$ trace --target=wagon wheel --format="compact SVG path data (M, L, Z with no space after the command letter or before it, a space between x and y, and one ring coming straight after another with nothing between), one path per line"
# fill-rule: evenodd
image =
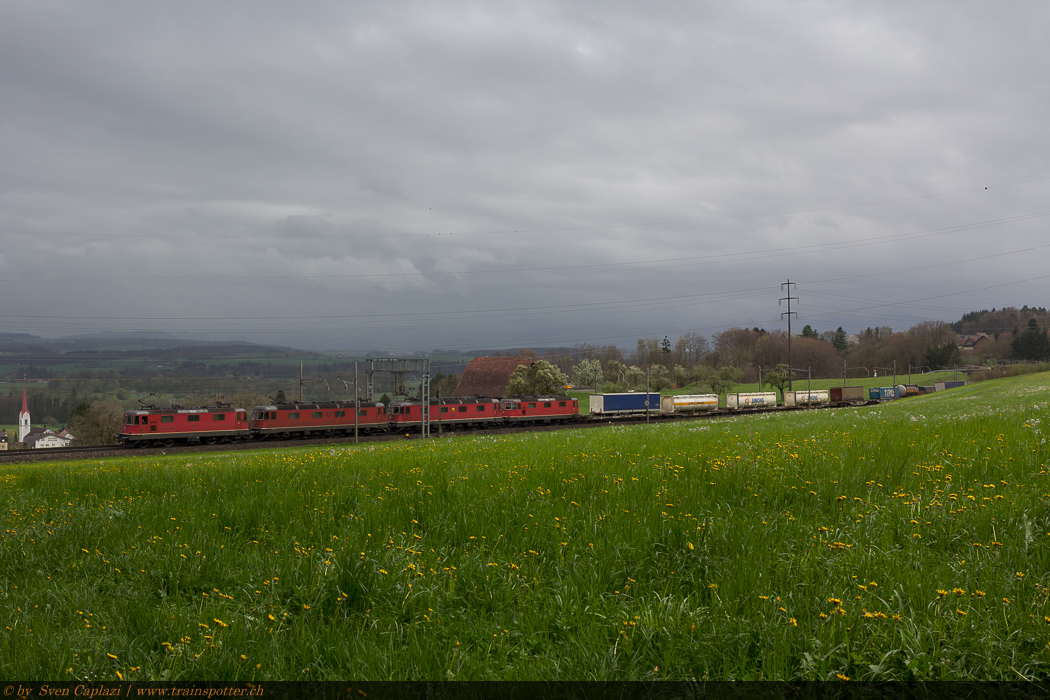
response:
M172 447L175 443L174 439L169 438L164 440L163 441L162 443L164 447Z
M331 438L333 435L333 430L329 429L324 431L324 437L327 438Z
M202 438L202 442L206 442L204 443L211 445L217 444L218 438L214 436L206 436L208 437Z

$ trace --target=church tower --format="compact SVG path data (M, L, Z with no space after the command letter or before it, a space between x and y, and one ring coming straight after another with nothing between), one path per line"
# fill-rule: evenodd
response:
M19 424L18 441L23 443L26 436L31 431L30 416L28 408L25 382L24 380L23 401L20 413L19 414Z

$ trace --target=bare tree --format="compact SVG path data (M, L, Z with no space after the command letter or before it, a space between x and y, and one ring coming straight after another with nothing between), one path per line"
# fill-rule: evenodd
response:
M112 401L103 401L94 403L87 409L72 417L67 427L68 431L73 435L75 444L80 445L106 445L116 443L116 435L120 432L124 413L123 407L119 403Z

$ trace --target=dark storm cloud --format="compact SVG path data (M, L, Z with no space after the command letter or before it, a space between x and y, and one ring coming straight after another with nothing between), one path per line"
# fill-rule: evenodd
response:
M1047 248L1014 253L1039 244L1048 217L1022 219L1049 209L1046 139L1047 10L1036 5L769 3L575 3L249 4L4 2L0 30L0 231L0 280L21 293L11 330L47 331L163 328L312 346L417 348L601 341L630 345L638 335L708 334L733 325L779 327L779 283L799 280L800 320L820 328L909 325L930 318L953 320L972 308L1044 303L1045 280L967 292L1044 274Z

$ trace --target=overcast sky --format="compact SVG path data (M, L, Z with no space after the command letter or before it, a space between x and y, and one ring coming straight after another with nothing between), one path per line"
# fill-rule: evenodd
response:
M716 333L730 326L784 328L781 282L797 282L797 324L854 332L878 324L902 330L921 320L956 320L968 310L1024 304L1050 306L1050 138L1049 5L1041 3L933 2L648 3L582 2L289 3L285 2L0 2L0 330L53 335L111 330L164 330L309 348L410 350L610 343L630 348L637 338Z

